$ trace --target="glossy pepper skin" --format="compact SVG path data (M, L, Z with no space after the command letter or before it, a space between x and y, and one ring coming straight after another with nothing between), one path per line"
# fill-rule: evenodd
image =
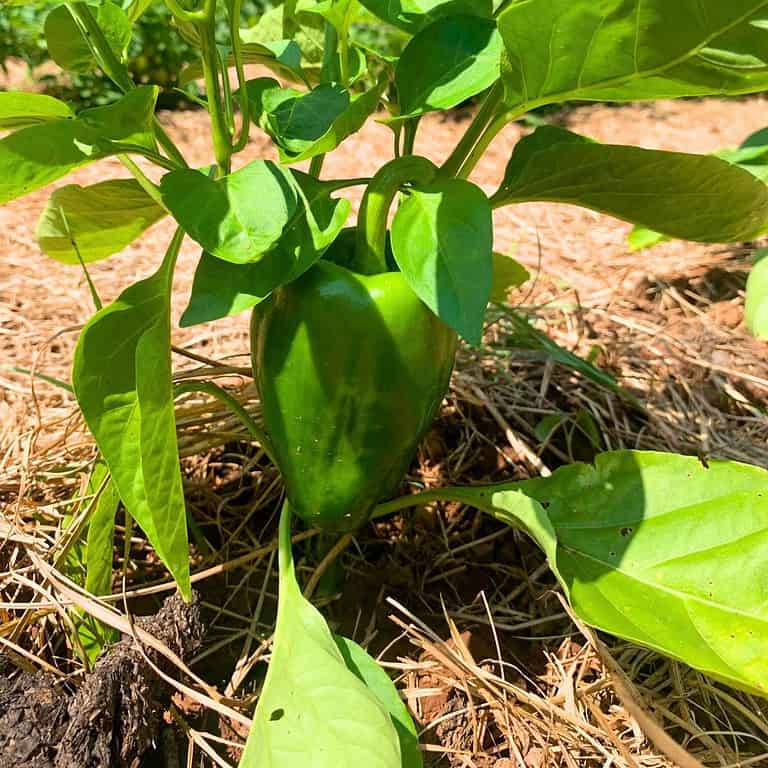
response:
M406 472L419 443L434 418L447 389L454 361L457 341L456 335L419 300L400 273L388 272L367 277L323 259L296 281L281 287L253 312L251 335L253 364L262 403L264 423L294 511L315 527L338 532L353 530L367 520L376 503L394 494Z

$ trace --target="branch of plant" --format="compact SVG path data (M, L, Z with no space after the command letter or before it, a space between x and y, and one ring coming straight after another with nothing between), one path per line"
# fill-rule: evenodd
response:
M314 593L323 576L336 559L345 551L352 541L354 537L354 533L350 532L342 536L326 554L313 573L306 586L303 594L306 599L310 599Z
M487 93L478 111L466 132L451 154L441 167L439 172L442 177L449 177L454 176L458 173L496 114L503 95L503 86L500 80L496 82Z
M215 37L215 29L213 23L206 21L197 25L201 41L201 59L203 68L208 107L210 116L215 158L221 174L226 176L230 171L233 147L229 130L227 124L226 113L222 100L222 93L220 79L219 57ZM226 71L222 74L227 77Z
M125 67L116 56L99 25L87 4L78 2L66 2L66 6L85 39L91 51L99 66L107 76L122 92L126 93L136 87ZM188 167L185 159L156 117L153 120L155 133L158 141L171 159L179 166Z
M247 146L250 133L251 113L250 101L246 85L246 80L243 63L242 50L242 43L239 30L239 22L242 4L242 0L232 0L232 4L227 6L230 17L230 33L232 49L238 85L238 99L241 115L241 126L239 135L233 147L233 153L239 153Z

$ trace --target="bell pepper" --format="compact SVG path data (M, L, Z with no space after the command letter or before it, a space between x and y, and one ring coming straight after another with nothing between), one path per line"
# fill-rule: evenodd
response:
M297 280L281 287L254 310L251 331L253 363L266 427L275 460L285 482L287 496L295 512L311 524L328 531L350 531L365 521L378 501L395 493L406 472L418 445L435 416L448 387L457 345L457 335L423 304L399 272L386 271L385 246L386 229L378 226L370 239L361 236L363 258L323 259ZM363 208L367 216L383 217L401 179L386 178L384 173L379 178L387 188L378 199L369 198ZM369 193L373 196L382 184L372 183Z

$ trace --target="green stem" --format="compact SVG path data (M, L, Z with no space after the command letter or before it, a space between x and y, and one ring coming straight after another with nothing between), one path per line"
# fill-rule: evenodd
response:
M217 399L225 405L234 415L238 417L253 439L259 443L269 458L273 461L271 449L267 436L247 411L234 397L221 387L210 381L191 380L174 386L174 398L192 392L201 392L209 395Z
M66 6L85 39L99 66L109 79L125 94L136 87L127 70L114 53L98 23L85 3L73 2L66 2ZM155 116L153 120L155 133L158 141L170 158L178 165L182 167L189 167L181 153Z
M420 116L409 120L405 123L404 130L403 155L413 155L416 136L421 117Z
M356 248L357 266L362 274L379 274L387 271L386 254L386 237L389 211L398 192L404 185L415 183L429 183L437 173L437 168L432 162L425 158L417 156L405 156L394 160L383 166L371 181L363 197L359 213Z
M320 154L312 157L309 170L309 174L315 178L319 178L322 171L323 166L325 158L325 154Z
M295 580L292 547L291 529L292 513L289 502L286 500L283 504L280 517L278 540L278 554L279 576L281 585L288 579Z
M215 38L215 28L212 22L207 21L197 25L201 40L201 58L203 66L207 100L211 123L215 157L221 173L225 175L229 173L232 150L231 137L227 126L226 113L223 106L218 62L219 58Z
M192 23L200 22L206 20L206 9L200 9L192 11L184 9L177 0L164 0L166 5L173 15L179 20L183 22Z
M443 501L447 502L458 501L470 505L476 505L479 499L478 492L485 488L488 498L495 493L506 491L513 491L518 489L523 481L510 481L510 482L486 486L464 487L449 487L429 490L400 497L378 505L374 510L371 519L378 519L408 508L434 502Z
M499 80L488 92L479 110L462 139L440 169L440 175L444 177L455 176L458 172L482 135L493 119L503 96L503 86Z
M238 84L238 98L241 114L241 124L240 133L233 149L233 153L239 153L247 146L249 137L251 120L251 107L247 89L243 63L242 46L239 30L239 24L242 4L242 0L233 0L230 10L230 36Z
M456 174L459 178L468 178L492 142L504 127L516 118L514 114L505 112L494 119L486 128L462 165L460 169Z
M159 188L152 182L135 162L127 155L119 155L118 159L134 177L138 183L151 199L162 207L165 208Z

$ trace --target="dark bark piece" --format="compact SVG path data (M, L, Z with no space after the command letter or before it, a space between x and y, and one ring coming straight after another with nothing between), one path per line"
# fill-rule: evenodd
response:
M169 704L174 689L161 679L143 657L132 638L126 638L111 648L97 663L75 694L71 697L50 675L21 673L12 678L13 666L0 654L0 767L5 768L135 768L146 751L156 743L162 724L162 717ZM166 599L156 616L139 619L137 625L160 640L183 659L200 647L203 634L201 610L198 597L186 605L178 595ZM172 664L159 654L145 646L144 651L154 664L165 672L173 674Z
M100 768L137 765L139 759L155 742L160 730L162 715L169 703L173 690L153 671L131 639L125 639L112 648L97 664L69 704L70 722L56 757L55 768ZM136 621L140 627L156 637L182 658L199 647L203 632L199 599L187 605L177 594L166 600L157 615ZM171 671L169 662L148 647L145 652L155 665L165 672Z

